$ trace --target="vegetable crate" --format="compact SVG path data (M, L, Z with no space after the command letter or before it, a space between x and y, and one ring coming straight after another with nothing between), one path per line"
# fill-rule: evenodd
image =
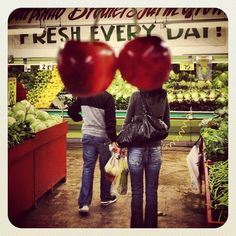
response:
M8 151L8 214L11 221L15 219L19 214L33 206L36 206L37 200L45 193L54 187L58 183L66 180L66 137L68 126L66 121L36 133L35 137L15 146Z
M205 184L205 194L206 204L206 215L207 227L214 228L216 228L222 226L225 222L227 220L228 212L224 212L224 211L220 209L216 209L213 207L212 206L212 201L209 183L209 165L213 165L212 164L208 164L211 163L205 160L204 163ZM222 214L226 215L224 218L224 220L222 220Z

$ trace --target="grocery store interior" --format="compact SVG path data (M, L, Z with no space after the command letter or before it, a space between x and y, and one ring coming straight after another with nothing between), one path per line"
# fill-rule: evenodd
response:
M171 55L171 71L163 86L167 93L170 109L170 128L168 137L162 141L163 164L161 168L158 192L158 228L218 228L226 223L228 216L228 19L225 13L217 8L135 8L62 8L18 8L10 14L8 21L8 216L11 224L19 228L130 228L130 220L131 188L128 174L128 189L126 194L118 194L117 183L113 183L113 190L117 197L116 203L106 207L100 207L100 174L98 162L95 169L93 188L93 197L89 215L81 216L78 212L77 200L80 189L83 163L81 139L82 135L81 128L83 121L75 122L68 116L67 109L77 98L67 91L61 79L57 64L58 51L68 40L106 42L114 51L117 57L125 44L137 37L156 36L162 38ZM130 97L137 88L122 78L121 72L116 70L112 81L107 90L114 97L116 109L116 130L118 135L124 122ZM27 97L23 100L19 98L22 92L18 86L22 85ZM96 80L99 84L99 73Z

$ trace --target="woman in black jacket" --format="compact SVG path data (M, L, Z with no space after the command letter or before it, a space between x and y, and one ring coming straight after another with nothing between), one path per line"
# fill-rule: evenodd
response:
M162 161L161 156L161 140L155 140L147 144L134 145L128 148L128 162L131 180L132 199L131 202L131 228L157 228L157 215L158 209L157 194L159 174ZM130 99L126 117L123 128L130 123L134 116L138 116L143 114L142 102L142 98L150 111L155 117L161 117L168 127L169 129L170 125L169 106L167 98L167 93L163 88L151 91L137 91L133 93ZM146 196L145 215L143 218L143 193L144 191L143 176L145 172L145 190Z

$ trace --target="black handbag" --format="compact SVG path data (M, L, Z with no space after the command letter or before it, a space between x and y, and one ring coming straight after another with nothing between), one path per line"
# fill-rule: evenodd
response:
M143 115L137 116L134 117L130 123L126 125L124 129L118 134L117 142L120 147L126 147L144 145L149 143L153 141L156 141L165 139L168 135L168 126L159 118L154 116L152 113L148 112L147 106L145 106L144 101L141 94L140 93L141 98L143 111Z

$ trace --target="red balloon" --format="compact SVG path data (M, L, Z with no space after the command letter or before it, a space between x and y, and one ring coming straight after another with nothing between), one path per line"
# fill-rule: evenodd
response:
M169 73L171 69L171 57L168 49L163 44L165 43L159 37L155 36L149 36L145 37L138 37L133 40L128 42L123 49L122 49L118 58L118 68L121 72L122 76L126 81L142 90L152 90L160 88L164 82L168 79Z
M71 40L67 41L63 49L59 50L57 58L58 70L65 87L67 91L77 96L83 97L96 95L106 90L113 80L116 69L116 58L114 52L111 47L104 43L100 42L83 42Z

